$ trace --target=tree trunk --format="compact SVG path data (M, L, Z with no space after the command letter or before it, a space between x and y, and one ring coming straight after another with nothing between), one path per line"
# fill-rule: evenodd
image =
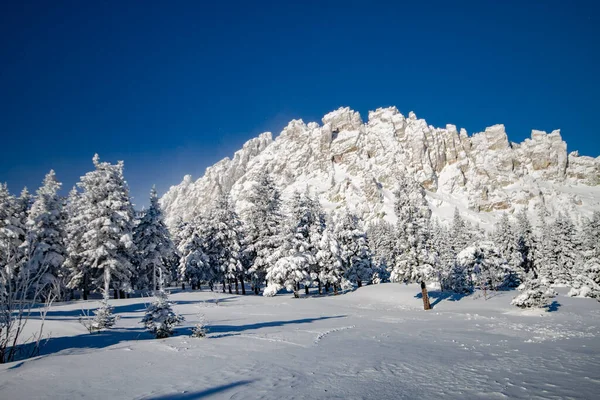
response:
M111 276L110 271L108 268L104 268L104 298L107 302L108 301L110 294L110 280Z
M235 289L236 295L239 295L239 283L237 278L235 278Z
M154 262L153 264L153 273L152 282L153 292L157 290L156 285L156 268Z
M114 299L118 299L119 298L118 294L119 294L117 289L113 289L113 297Z
M182 287L182 291L185 291L185 283L182 282L181 287Z
M325 292L328 293L331 285L330 282L327 282L325 285Z
M88 300L89 291L88 280L88 273L84 274L83 283L83 292L82 297L83 295L83 300Z
M334 295L338 295L338 286L339 285L335 284L333 286L334 291Z
M294 290L294 298L299 298L298 290Z
M357 284L358 288L362 287L362 281L361 280L357 280Z
M318 282L318 292L320 296L322 293L322 284L320 280Z
M305 284L304 289L305 287L305 295L308 296L309 294L309 286Z
M256 295L259 295L259 289L257 285L254 286L254 291Z
M229 294L232 294L232 287L231 280L229 280L228 283L228 290Z
M427 289L424 281L422 281L421 284L422 295L424 307L424 310L430 310L431 308L428 295Z
M245 285L244 283L244 279L240 279L242 292L242 295L246 295Z
M124 290L120 290L120 297L121 299L125 299L126 297L125 291Z

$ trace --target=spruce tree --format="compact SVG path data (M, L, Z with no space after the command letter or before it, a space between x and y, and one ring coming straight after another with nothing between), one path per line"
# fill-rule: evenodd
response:
M319 282L325 285L326 290L332 286L335 294L337 295L340 288L348 286L344 284L345 274L344 263L342 262L340 246L336 238L332 227L332 223L328 223L325 228L321 236L316 257L319 267Z
M492 235L492 240L499 250L501 255L507 262L512 274L507 285L511 287L517 287L526 279L525 271L523 268L524 260L519 243L519 236L509 220L508 214L503 213L500 219L495 226L495 230Z
M517 237L517 245L523 261L521 268L525 275L535 277L535 239L532 227L528 217L526 208L522 208L517 215L516 233Z
M17 269L23 258L23 255L20 247L24 240L25 236L25 227L23 224L23 219L19 212L19 207L17 201L13 195L9 192L6 184L0 184L0 264L4 269L4 275L5 279L11 279L18 272Z
M239 294L239 283L241 283L242 289L242 294L245 294L245 271L242 264L242 255L243 227L227 195L221 195L217 200L214 207L210 210L207 216L203 221L203 243L204 253L209 257L210 263L214 266L215 270L214 275L222 277L228 284L229 292L232 293L231 284L235 283L236 294Z
M296 192L291 199L288 219L285 228L284 244L281 249L282 257L272 266L267 269L267 279L269 290L264 293L268 296L275 294L282 287L294 292L296 298L302 282L308 295L308 289L314 279L318 279L318 272L319 266L316 256L323 227L323 217L319 207L307 195Z
M436 276L438 257L436 250L431 247L431 226L430 221L431 211L425 198L425 192L421 185L412 179L406 177L401 179L396 194L395 211L397 218L397 245L399 252L390 270L390 279L394 282L404 282L408 283L426 281Z
M134 220L134 212L130 199L127 185L123 176L123 163L119 162L115 165L105 162L100 162L98 155L95 155L93 161L95 169L82 177L78 186L82 189L81 200L81 223L85 224L81 245L81 266L89 271L92 288L103 290L105 302L108 298L111 286L121 289L128 288L131 274L135 247L132 240L132 235Z
M55 173L52 169L46 176L43 182L43 186L38 190L34 201L28 214L26 240L24 245L27 256L27 260L23 267L31 276L38 275L43 269L43 273L37 284L45 288L36 287L31 289L41 290L44 297L51 295L60 299L65 298L65 291L68 275L63 268L66 252L64 244L65 240L63 201L58 192L62 184L57 181Z
M344 277L350 282L356 284L359 288L364 283L369 283L373 276L372 256L366 234L362 227L358 218L347 210L344 210L335 221L334 232L336 239L339 244L340 254L344 272Z
M247 238L245 252L245 256L248 261L249 268L248 272L252 279L252 285L255 293L259 294L260 286L265 280L268 268L275 265L276 261L281 257L282 249L281 224L282 220L280 192L267 172L263 171L260 175L257 183L253 186L248 195L247 200L250 204L246 220L246 230Z
M200 234L200 224L198 219L182 225L178 235L179 239L178 251L180 255L178 271L178 279L182 282L186 282L190 283L193 289L200 288L201 281L208 282L212 286L217 278L211 274L210 263L209 257L205 253L202 238Z
M83 235L87 228L85 216L82 211L83 207L83 200L80 192L77 191L76 187L73 187L68 196L65 208L66 214L65 237L66 256L64 264L64 268L68 277L67 282L67 286L72 289L82 288L82 299L87 300L89 295L91 274L90 273L90 266L84 261L83 252Z
M171 235L166 226L163 219L162 211L159 204L156 190L153 186L150 193L150 205L148 209L144 211L143 215L134 230L133 239L137 252L135 271L135 286L139 289L151 289L152 291L159 290L165 280L171 281L170 272L170 265L172 261L176 256L176 249L171 239Z

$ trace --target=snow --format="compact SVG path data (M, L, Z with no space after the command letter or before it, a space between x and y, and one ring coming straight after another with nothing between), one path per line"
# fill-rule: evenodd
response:
M520 143L511 143L503 125L496 125L469 136L464 129L449 124L444 128L434 128L411 112L407 118L394 107L382 108L369 112L367 123L362 122L361 115L346 106L327 114L321 124L292 120L274 140L270 132L249 141L230 159L225 159L207 169L205 175L194 182L187 175L181 184L173 186L161 199L168 227L173 228L180 217L189 222L215 201L217 192L229 193L242 220L247 201L246 193L263 171L270 172L285 201L296 191L302 192L308 187L311 194L318 196L328 214L345 206L366 222L382 218L395 223L392 195L400 177L408 175L415 178L424 186L435 217L442 219L458 207L467 220L476 223L489 231L504 212L513 213L525 207L533 219L537 205L553 203L549 210L551 215L567 211L575 217L591 215L593 211L600 211L600 158L582 157L567 153L567 144L562 140L559 130L548 133L533 130L532 138Z
M98 307L99 301L56 304L49 312L45 330L52 335L37 358L0 365L0 392L3 399L109 398L130 399L262 398L266 399L319 398L376 398L385 399L444 398L595 398L600 384L600 303L592 299L566 297L567 289L561 289L551 312L519 309L509 305L516 292L495 292L486 301L478 291L467 297L447 297L430 288L432 311L423 311L419 285L382 284L365 287L343 295L293 299L291 293L269 298L254 295L240 296L200 291L172 292L174 311L185 316L185 322L170 339L153 339L140 323L149 298L111 300L119 319L114 329L90 335L77 320L83 307ZM208 324L208 336L203 339L190 337L191 330L204 315ZM41 321L33 319L28 327L31 331Z

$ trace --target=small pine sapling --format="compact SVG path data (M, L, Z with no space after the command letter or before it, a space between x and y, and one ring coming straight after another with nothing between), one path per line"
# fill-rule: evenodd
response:
M145 327L159 339L168 337L173 334L173 327L184 321L184 317L174 312L172 308L172 304L168 301L168 297L166 292L160 290L155 293L155 300L148 307L145 315L141 322L145 325Z
M207 323L204 315L200 313L198 320L198 321L192 329L192 334L191 336L195 338L205 338L208 332Z
M518 289L521 293L512 300L511 304L521 308L547 308L551 305L553 301L552 299L557 295L556 291L549 287L549 286L545 280L535 279L530 279L518 287Z

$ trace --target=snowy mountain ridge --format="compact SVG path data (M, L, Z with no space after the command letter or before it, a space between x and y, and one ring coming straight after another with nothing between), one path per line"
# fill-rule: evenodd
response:
M263 169L269 171L282 191L284 200L296 190L308 190L316 194L328 211L346 206L367 220L381 217L393 222L393 192L399 176L410 173L427 189L427 197L435 216L446 220L456 206L472 221L488 226L503 212L511 212L526 206L534 216L537 203L544 202L551 213L566 211L577 217L600 209L600 157L579 156L577 152L567 153L567 147L558 130L549 133L533 130L530 138L518 144L509 141L504 125L495 125L471 136L463 129L458 130L453 124L440 129L429 125L412 112L406 117L394 107L382 108L369 112L368 121L364 123L359 113L345 106L322 117L322 124L292 120L275 140L269 131L249 140L231 159L225 158L207 169L205 175L195 181L188 174L179 185L174 186L160 199L168 225L173 226L179 218L188 220L203 212L220 193L230 193L239 211L245 210L245 193Z

